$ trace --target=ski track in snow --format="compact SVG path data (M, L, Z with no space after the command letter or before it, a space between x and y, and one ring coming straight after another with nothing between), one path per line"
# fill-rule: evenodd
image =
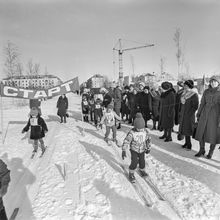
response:
M156 202L153 209L146 209L129 182L128 182L121 169L119 163L116 153L112 147L107 145L103 140L104 134L102 130L98 131L91 125L80 121L80 98L75 95L68 94L73 117L68 118L66 124L60 124L59 120L56 116L56 108L51 108L51 106L55 106L56 100L54 99L42 103L42 108L43 116L46 120L50 131L46 135L45 142L48 148L43 157L39 158L40 152L32 159L30 159L32 148L31 143L28 139L28 134L20 134L21 130L26 125L28 110L26 106L23 111L20 119L18 116L22 110L9 111L8 116L9 120L14 122L8 124L8 129L5 138L4 145L0 147L3 160L7 163L11 171L12 180L10 184L8 192L4 199L7 213L10 215L15 207L19 206L20 209L17 218L21 220L41 219L56 220L75 219L79 220L108 219L126 219L130 220L139 219L168 219L169 215L160 203ZM176 172L171 168L149 154L146 158L146 167L153 181L157 186L165 197L178 212L182 219L195 220L217 219L220 214L220 198L218 194L210 190L209 187L198 181ZM213 161L208 165L176 154L161 148L153 144L153 148L183 162L190 163L201 168L219 175L218 163ZM122 129L116 133L121 144L128 129ZM121 149L118 147L118 153L121 154ZM6 121L3 127L7 127ZM127 166L129 163L129 159L127 159Z

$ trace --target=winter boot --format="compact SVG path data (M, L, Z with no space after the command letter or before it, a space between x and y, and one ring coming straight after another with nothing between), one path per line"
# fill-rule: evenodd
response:
M186 142L183 146L182 144L182 148L186 148L187 147L187 143Z
M185 149L188 151L190 151L192 147L192 144L190 143L188 144L187 145Z
M129 180L133 183L135 183L136 180L133 172L129 172Z
M215 146L216 145L212 144L211 143L210 148L208 155L206 157L207 159L211 159L215 148Z
M121 127L121 123L119 123L117 129L120 129Z
M205 154L205 151L204 150L200 150L197 154L193 155L196 157L200 157Z
M148 175L145 170L141 169L140 168L139 172L142 177L144 177L148 176Z

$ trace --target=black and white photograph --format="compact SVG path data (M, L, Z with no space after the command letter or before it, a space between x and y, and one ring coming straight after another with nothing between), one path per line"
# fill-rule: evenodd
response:
M220 1L216 0L0 0L0 220L220 220L220 22Z

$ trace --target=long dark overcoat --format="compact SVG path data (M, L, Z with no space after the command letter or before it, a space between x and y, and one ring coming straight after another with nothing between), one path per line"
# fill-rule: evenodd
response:
M173 128L174 124L175 110L175 93L173 89L171 89L167 91L162 93L161 95L160 106L160 111L159 124L162 129L168 129Z
M57 106L58 110L57 115L61 116L59 117L65 116L68 108L68 100L66 96L64 98L61 96L60 96L57 102Z
M121 104L122 100L122 92L120 88L118 87L116 87L114 91L114 109L117 114L120 115Z
M190 97L187 98L184 105L183 103L182 105L180 115L179 133L186 136L192 136L193 134L195 122L195 113L198 108L199 104L199 100L197 92L191 91Z
M143 92L138 93L138 101L137 99L138 103L139 109L143 116L145 120L149 120L151 118L150 114L152 110L152 99L150 93L146 93L142 91Z
M152 91L150 92L152 99L151 97L152 101L152 113L153 119L154 121L158 121L159 119L159 115L160 99L160 95L158 91Z
M220 142L220 90L220 85L219 87L212 89L214 88L209 88L205 90L202 97L201 102L197 115L199 119L195 137L196 140L201 141L204 137L204 141L207 143L214 144L219 144Z

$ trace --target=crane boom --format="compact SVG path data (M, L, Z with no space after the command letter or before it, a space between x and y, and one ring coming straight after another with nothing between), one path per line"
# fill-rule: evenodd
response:
M115 47L112 49L118 51L119 57L119 84L122 85L123 83L123 67L122 56L123 52L131 50L139 49L143 48L150 47L154 46L154 44L149 44L141 46L129 48L123 49L122 48L121 40L123 39L120 39L118 40L119 44L119 49L116 49Z

